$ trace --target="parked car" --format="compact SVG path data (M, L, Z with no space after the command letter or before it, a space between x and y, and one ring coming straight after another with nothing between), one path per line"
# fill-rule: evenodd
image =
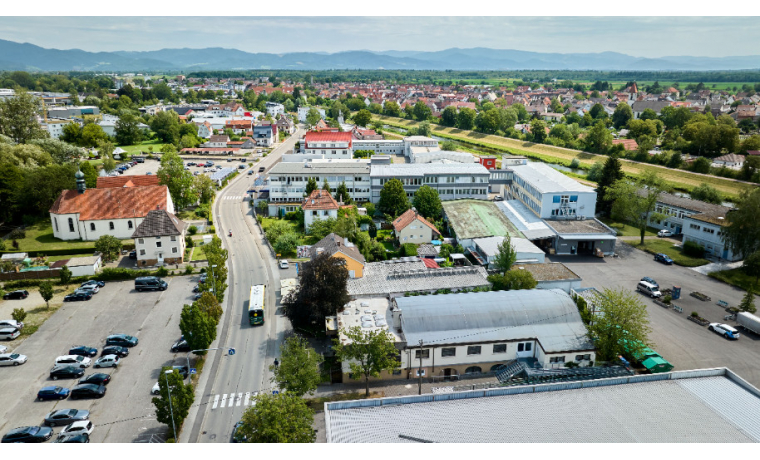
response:
M55 360L55 365L62 364L68 364L77 366L82 368L86 368L90 366L92 361L90 358L84 356L76 355L66 355L60 356Z
M85 433L89 435L93 432L93 423L89 420L81 420L73 422L65 427L60 434L80 434Z
M94 280L88 280L90 281L86 281L80 285L83 287L89 285L94 285L99 287L100 288L104 287L106 282Z
M151 394L156 395L158 395L160 392L160 386L159 382L156 382L152 388L151 393Z
M672 265L673 261L670 257L663 253L658 253L654 255L654 260L660 262L670 265Z
M709 330L721 335L728 339L738 340L740 336L738 330L729 325L718 323L710 323L708 327Z
M1 442L4 443L35 443L44 442L50 439L53 435L53 431L50 427L30 426L14 428L4 435Z
M137 257L137 255L136 250L132 250L131 252L130 250L128 257L131 259L136 259Z
M17 329L22 330L24 326L24 324L25 323L14 320L0 320L0 328L12 327Z
M279 267L282 269L287 269L289 268L289 264L287 260L281 260L279 263Z
M191 351L191 347L188 345L187 341L183 339L179 339L172 345L170 351L174 353L181 352L187 352Z
M16 353L10 354L0 354L0 366L17 366L26 363L27 359L27 356Z
M504 200L503 196L499 195L496 195L493 200L494 201L502 201Z
M252 169L248 171L248 175L253 175L254 173L254 172Z
M71 365L57 365L52 368L50 372L50 376L53 380L57 380L60 378L78 378L84 375L84 369L80 367Z
M245 164L241 164L238 166L239 167L237 168L242 170L246 168L246 165Z
M27 298L29 294L28 291L24 290L16 290L6 293L3 297L3 299L6 300L23 299Z
M94 373L80 379L78 383L83 384L88 383L100 385L106 385L110 382L111 378L110 374L102 373Z
M199 277L198 283L200 284L205 283L207 279L207 275L206 273L202 273Z
M146 276L144 277L139 277L135 279L135 289L139 292L146 290L156 290L163 291L167 289L168 285L165 281L157 277L153 276Z
M61 434L51 442L55 443L90 443L89 435L85 433L79 434Z
M60 409L49 413L45 418L43 423L47 426L52 427L60 425L67 425L76 422L89 420L90 413L88 410L68 409Z
M648 282L644 281L640 281L637 286L636 290L645 294L653 298L658 298L662 295L658 288Z
M90 284L91 285L86 285L82 286L79 288L77 288L75 292L90 292L94 294L98 293L100 289L99 286Z
M241 433L241 428L243 424L243 421L239 421L234 425L232 435L232 442L235 443L246 442L247 438L248 437Z
M649 277L642 277L640 281L644 281L649 283L655 287L655 289L659 290L659 284L653 279Z
M264 172L266 168L264 166L260 166L262 167L259 167L258 171L259 173Z
M0 345L0 354L5 354L7 350L7 347L3 345Z
M69 396L70 389L57 386L46 386L39 390L37 395L37 399L41 401L48 400L62 400Z
M76 290L74 293L65 296L63 300L64 302L79 301L86 301L90 300L93 296L92 292L88 292Z
M69 351L69 355L76 355L88 357L92 357L96 356L98 352L97 348L79 345L72 347Z
M673 236L673 235L672 231L665 229L661 229L657 234L658 237L669 237Z
M5 328L0 328L0 339L9 340L14 340L20 336L20 330L16 328L12 327L7 327Z
M129 355L129 349L125 347L113 345L111 346L107 346L103 348L101 352L101 356L111 355L115 355L120 357L124 357Z
M92 397L101 398L105 395L106 391L106 387L104 385L86 384L79 384L72 389L70 395L71 399L85 398Z
M234 160L232 158L228 158L227 161L227 162L231 162Z
M127 347L132 347L138 345L138 338L129 335L123 334L116 334L106 337L106 345L115 345Z
M107 355L103 356L97 360L94 365L94 368L114 367L118 367L120 359L117 355Z

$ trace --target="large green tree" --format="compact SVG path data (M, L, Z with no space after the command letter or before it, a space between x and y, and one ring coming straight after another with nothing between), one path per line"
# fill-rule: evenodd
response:
M605 216L610 214L614 200L607 195L608 188L621 179L625 177L623 172L621 163L616 155L612 155L605 161L598 179L597 196L597 202L596 211Z
M322 118L321 114L318 110L314 108L310 108L306 116L306 123L311 126L313 126L317 124Z
M117 259L122 249L122 244L120 240L111 235L101 235L95 243L95 249L102 254L103 261L112 261Z
M760 220L757 219L760 214L760 188L755 188L750 191L748 190L742 192L739 202L734 210L726 214L726 221L728 225L723 228L725 242L733 253L741 256L746 257L760 250Z
M304 338L297 336L290 336L280 347L280 358L278 366L269 366L274 375L272 379L279 387L296 396L302 396L306 394L313 394L321 380L320 365L323 360L322 356L313 349Z
M432 115L432 110L425 103L421 101L417 101L414 106L413 111L414 116L417 120L424 121L428 119Z
M616 129L620 129L626 126L629 121L633 119L633 113L631 108L626 102L620 102L616 107L613 113L612 118L613 125Z
M216 337L216 328L217 324L213 317L202 309L195 303L191 305L184 305L180 315L180 329L191 350L200 350L207 349ZM205 352L198 352L198 354L205 354Z
M434 220L440 217L442 210L442 205L438 191L427 185L424 185L414 192L413 204L419 214L420 214L429 220Z
M182 376L178 370L164 366L161 371L158 378L159 390L159 394L151 399L155 408L156 418L157 421L166 425L171 429L175 428L178 432L187 416L194 401L194 391L191 383L185 384ZM164 373L168 371L172 371L167 374Z
M254 400L254 404L245 411L241 419L242 424L237 433L238 441L253 443L313 443L316 439L316 434L313 428L314 413L299 396L289 393L281 393L274 395L261 392Z
M306 197L310 196L312 192L318 190L319 188L315 178L313 177L309 177L305 188L305 195Z
M457 115L456 127L463 130L472 130L475 125L477 114L474 109L469 108L465 107L460 109Z
M210 203L213 199L215 195L216 184L211 179L209 176L202 174L201 175L195 176L193 185L194 189L198 196L200 203L206 204Z
M342 181L340 185L337 188L334 197L336 201L341 202L348 205L353 204L353 200L350 195L347 187L345 181Z
M4 99L0 99L0 134L8 136L16 143L27 143L33 139L44 138L49 136L47 132L40 127L37 121L37 116L42 110L40 99L23 90L17 90L14 97Z
M691 190L690 194L690 198L714 204L720 204L723 202L723 198L718 190L706 183L703 183Z
M215 235L211 242L202 246L203 252L208 262L208 270L211 276L207 277L206 285L214 291L218 301L223 302L225 292L228 286L227 283L228 271L226 263L228 258L228 250L222 248L221 239Z
M602 121L597 121L587 133L585 140L585 147L589 152L600 153L604 154L611 148L613 139L611 134Z
M336 257L332 257L327 253L322 253L307 262L301 264L298 275L299 287L290 293L282 302L286 315L294 327L320 328L324 326L324 317L336 315L350 299L347 290L348 271L343 259Z
M369 397L369 377L379 377L382 371L391 371L397 369L400 364L397 357L398 353L394 343L393 337L389 332L382 329L363 330L358 325L342 331L348 340L345 344L338 339L334 339L333 349L341 362L348 362L353 379L365 379L365 396Z
M173 111L163 111L156 114L150 122L150 128L155 132L157 137L161 142L173 144L177 145L180 139L179 122L178 114Z
M400 108L397 102L393 101L385 101L383 108L383 112L386 116L397 117L400 115Z
M454 105L450 105L443 110L441 114L441 125L452 127L456 125L457 117L457 109Z
M100 142L106 142L109 140L108 136L102 128L101 126L95 123L87 123L82 129L80 144L85 147L89 147L94 148L99 147Z
M176 153L170 152L162 155L161 160L161 165L157 173L159 179L159 183L168 187L172 200L177 210L183 209L194 202L197 198L197 193L194 186L195 184L194 177L190 171L186 170L182 158Z
M48 138L41 139L34 139L29 142L31 144L39 147L50 155L55 163L60 164L64 164L78 161L79 159L84 153L83 149L74 146L58 139Z
M488 276L488 280L492 285L492 290L496 291L509 290L514 290L533 289L537 286L537 282L531 272L525 270L511 269L502 274L494 274Z
M96 188L97 184L98 172L90 162L86 161L81 163L80 169L84 175L85 180L85 184L87 188Z
M538 119L534 119L531 123L531 135L533 142L538 143L544 143L547 137L546 127L546 123L542 120Z
M75 180L74 175L78 169L72 163L63 165L51 165L25 170L23 185L15 191L15 201L24 214L46 215L62 191L75 188Z
M634 182L623 179L616 182L605 190L605 195L613 200L612 211L612 217L618 220L624 221L639 229L641 245L643 244L647 226L650 218L654 220L661 220L665 218L664 214L655 211L657 202L661 193L670 191L668 185L654 171L648 171L643 174Z
M372 114L366 109L361 109L353 118L354 122L359 126L365 127L369 124L372 118Z
M648 314L646 307L641 301L638 295L631 290L626 288L611 289L605 288L594 300L597 314L588 328L588 335L594 340L594 344L597 351L597 359L601 361L612 361L621 355L627 354L629 358L641 351L641 349L649 344L648 335L650 331Z
M511 237L508 233L497 247L497 253L493 262L496 268L501 272L507 272L517 260L517 255L511 243Z
M410 204L402 183L399 179L393 178L386 182L380 192L380 198L378 204L378 208L382 213L391 215L394 218L398 216L410 208Z
M139 126L139 119L129 111L122 111L115 127L115 138L118 145L128 145L139 144L143 139L143 133Z
M54 297L54 291L52 283L49 281L43 281L39 286L39 292L46 304L46 308L50 309L49 308L49 301Z

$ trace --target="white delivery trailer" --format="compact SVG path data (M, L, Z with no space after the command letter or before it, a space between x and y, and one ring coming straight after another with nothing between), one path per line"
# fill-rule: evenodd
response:
M753 332L760 335L760 317L750 313L746 312L739 312L737 315L736 320L743 328Z

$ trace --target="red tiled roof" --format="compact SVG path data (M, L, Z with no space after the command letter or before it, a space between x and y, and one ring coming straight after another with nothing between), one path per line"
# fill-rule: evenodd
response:
M168 187L161 185L153 186L131 187L119 187L88 189L81 194L76 190L64 190L48 212L55 214L79 214L79 219L83 221L90 220L118 219L136 217L145 217L149 211L157 209L166 209L168 198Z
M320 132L310 131L305 134L304 138L306 143L315 142L350 142L352 137L351 132L328 132L324 131Z
M316 190L311 193L312 194L303 201L302 208L305 210L330 210L335 209L336 211L340 207L337 201L333 198L329 192L322 190Z
M128 176L100 177L97 178L97 188L102 188L125 187L134 186L138 187L145 186L155 186L159 185L159 179L157 175L130 175ZM131 185L127 185L130 183L131 181Z
M432 269L436 269L441 267L435 262L435 260L427 258L420 259L426 267L427 268Z
M401 231L414 221L417 220L423 223L432 229L436 234L441 234L434 225L429 222L422 216L412 209L411 208L404 213L393 221L393 227L396 232Z
M629 151L637 150L638 146L637 142L633 139L615 139L612 141L613 145L619 144L623 145L625 150L631 150Z

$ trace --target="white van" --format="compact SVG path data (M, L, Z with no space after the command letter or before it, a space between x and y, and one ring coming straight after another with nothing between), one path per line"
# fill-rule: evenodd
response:
M641 292L653 298L657 298L661 297L661 293L656 286L648 282L644 281L640 281L637 286L637 291Z

